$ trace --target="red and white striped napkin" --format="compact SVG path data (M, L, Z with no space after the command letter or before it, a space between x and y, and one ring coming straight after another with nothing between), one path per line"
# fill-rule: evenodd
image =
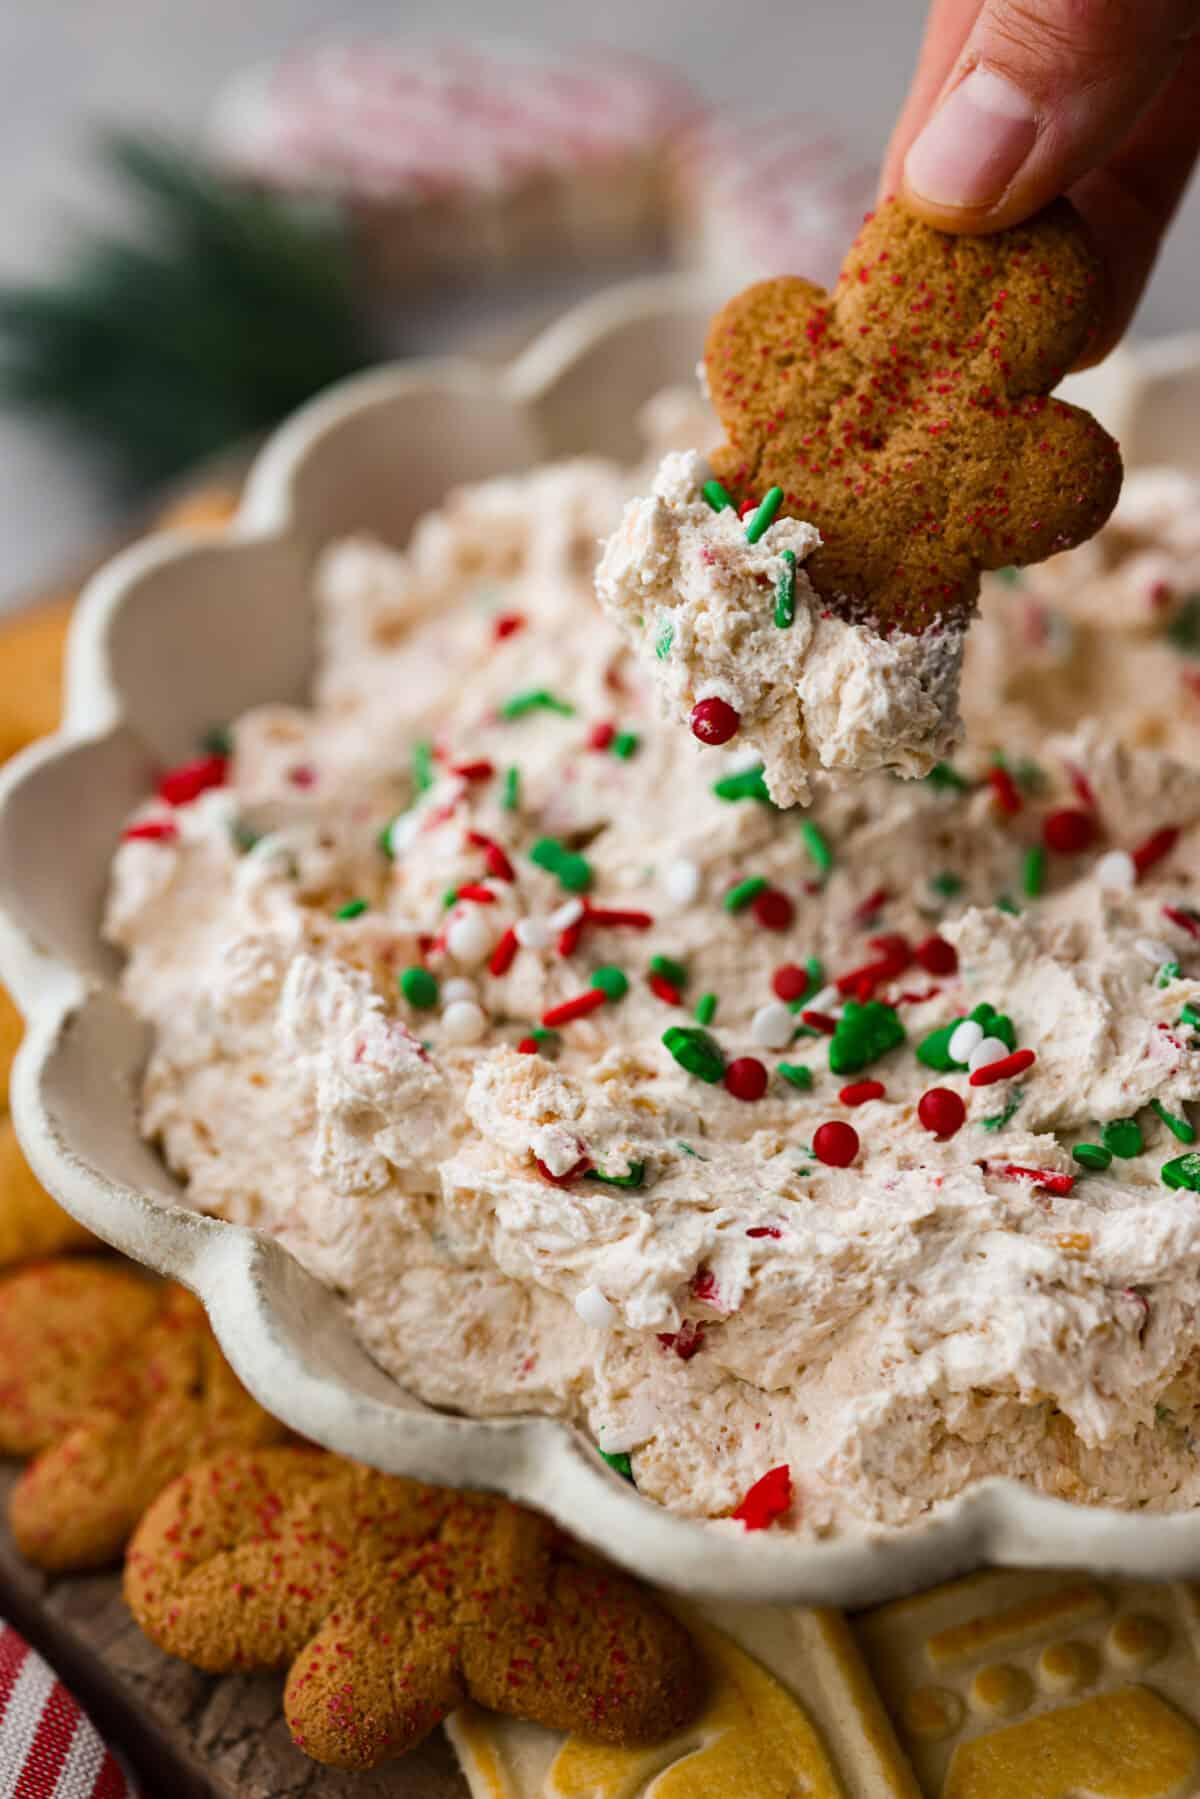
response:
M0 1621L0 1794L5 1799L139 1799L140 1789L54 1671L12 1627Z

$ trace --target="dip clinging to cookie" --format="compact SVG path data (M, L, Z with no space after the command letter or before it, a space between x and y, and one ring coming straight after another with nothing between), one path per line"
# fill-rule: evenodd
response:
M1037 561L1089 538L1107 519L1121 486L1117 446L1088 414L1047 396L1085 349L1099 317L1102 275L1083 226L1066 202L1054 205L1026 225L983 238L951 237L928 228L891 201L866 222L831 295L792 275L758 283L728 303L710 324L703 367L727 440L710 458L668 458L648 499L631 501L599 564L598 592L650 665L670 713L686 717L699 741L752 748L763 756L766 783L777 804L805 802L815 768L925 774L958 737L957 692L963 634L975 607L980 571Z

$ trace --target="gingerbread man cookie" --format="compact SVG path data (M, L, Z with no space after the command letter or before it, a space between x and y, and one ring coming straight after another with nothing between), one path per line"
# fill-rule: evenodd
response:
M140 1625L162 1648L210 1672L290 1667L283 1703L294 1739L312 1757L335 1767L369 1768L407 1751L465 1700L615 1744L668 1737L696 1712L703 1698L701 1662L685 1630L634 1583L601 1567L582 1563L550 1523L503 1500L396 1479L320 1451L296 1448L226 1455L193 1469L166 1489L146 1515L131 1542L126 1565L126 1597Z
M631 501L596 570L598 594L645 661L668 712L685 719L701 744L759 752L770 797L780 806L805 802L816 769L922 775L954 748L964 635L983 569L1036 560L1082 541L1104 523L1120 488L1117 446L1085 412L1046 397L1095 329L1101 290L1098 265L1078 218L1062 203L1025 226L984 239L949 237L920 224L891 202L867 222L831 295L796 276L761 282L729 302L709 327L704 369L727 440L708 461L693 453L666 457L648 498Z
M241 1387L222 1356L198 1300L173 1283L154 1283L112 1262L59 1260L31 1266L0 1285L0 1452L35 1457L12 1492L9 1517L18 1546L27 1559L54 1573L103 1566L118 1559L131 1530L154 1497L183 1468L225 1446L250 1447L278 1442L288 1434Z

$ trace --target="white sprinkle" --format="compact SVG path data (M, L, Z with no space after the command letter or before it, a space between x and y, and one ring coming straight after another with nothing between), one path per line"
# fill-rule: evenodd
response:
M567 929L576 923L583 915L586 908L582 899L576 897L570 899L550 914L547 922L552 931L557 932Z
M1176 960L1176 954L1170 946L1160 941L1147 938L1138 938L1134 944L1135 951L1144 959L1157 967Z
M994 1037L983 1037L970 1053L967 1064L970 1073L1004 1059L1011 1053L1004 1041Z
M532 916L519 919L514 926L514 933L520 946L538 953L548 947L552 934L545 920Z
M421 815L413 809L396 816L387 827L386 834L388 847L393 858L403 855L419 833L422 821Z
M590 1285L579 1292L574 1301L576 1313L585 1324L595 1329L606 1330L611 1328L617 1316L616 1309L596 1285Z
M829 1013L833 1013L835 1007L840 1007L841 996L836 985L828 985L817 992L812 998L805 1001L805 1009L814 1010Z
M771 1002L758 1009L753 1016L751 1024L751 1035L755 1045L772 1050L783 1049L791 1042L796 1026L796 1021L787 1006L780 1002Z
M444 1005L465 1000L475 1000L477 996L477 988L473 981L464 977L452 977L441 984L441 998Z
M476 1002L469 1000L458 1000L446 1007L441 1016L442 1032L447 1042L458 1044L468 1044L478 1041L483 1035L487 1026L487 1018L481 1007Z
M951 1061L961 1066L968 1065L972 1054L984 1040L984 1033L978 1022L965 1018L956 1028L949 1040L947 1047L947 1055Z
M1099 857L1093 867L1093 874L1098 884L1106 890L1119 891L1129 891L1135 886L1137 878L1136 866L1131 855L1126 851L1112 850Z
M665 872L664 883L669 897L680 906L693 904L699 894L701 882L700 871L696 863L688 859L679 859L669 865Z
M473 907L454 916L448 925L445 938L447 949L455 960L467 966L477 965L486 957L492 945L492 934L481 908Z

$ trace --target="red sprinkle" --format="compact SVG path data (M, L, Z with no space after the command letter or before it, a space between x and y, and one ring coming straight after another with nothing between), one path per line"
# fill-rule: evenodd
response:
M164 774L158 785L158 795L167 805L178 806L189 803L206 790L223 786L228 778L228 758L213 754L182 764Z
M871 1079L848 1084L839 1090L838 1097L840 1102L848 1106L854 1107L885 1096L886 1089L883 1083L877 1080Z
M1131 852L1136 871L1139 878L1158 862L1169 854L1178 840L1180 833L1178 827L1168 826L1154 833Z
M727 1066L724 1077L724 1085L731 1095L742 1101L758 1101L766 1091L768 1080L767 1069L756 1057L741 1057L733 1060Z
M1022 810L1023 800L1009 771L997 763L988 770L987 779L993 790L994 797L1001 811L1008 816L1014 816Z
M496 616L493 625L493 633L496 641L502 641L511 636L523 628L526 622L524 615L519 613L507 613Z
M149 841L172 841L178 837L178 829L172 820L149 820L141 823L130 825L122 832L122 839L126 841L144 840Z
M1083 806L1093 813L1097 811L1096 795L1085 773L1073 764L1064 763L1073 790Z
M484 850L488 871L494 878L510 882L515 881L515 871L504 849L491 838L475 830L470 830L466 833L468 844Z
M531 1036L527 1036L520 1039L516 1047L518 1053L526 1055L537 1054L539 1050L538 1040Z
M1200 918L1194 913L1179 907L1164 905L1162 909L1163 915L1173 924L1182 929L1194 938L1200 939Z
M708 1302L715 1302L717 1291L716 1277L712 1270L706 1268L702 1268L697 1270L690 1283L690 1291L695 1298Z
M560 934L557 943L557 952L560 957L567 957L574 953L581 939L586 915L581 915L577 920L563 929Z
M587 907L584 916L587 923L602 927L616 928L623 927L642 930L652 928L654 921L651 914L638 910Z
M496 902L496 895L491 889L480 883L467 883L460 886L457 890L456 898L482 904L491 904Z
M777 889L769 887L759 893L752 903L751 909L756 920L763 928L778 931L784 931L790 928L794 920L795 908L789 896Z
M792 1481L789 1466L785 1464L773 1468L752 1485L732 1514L734 1518L742 1522L748 1531L764 1530L790 1509L792 1502Z
M1042 823L1043 840L1047 848L1061 854L1074 854L1084 852L1095 839L1096 823L1092 814L1079 808L1063 807L1048 813Z
M315 770L310 764L301 764L290 769L287 774L288 782L299 789L310 789L317 784L317 775ZM431 821L427 820L425 828L428 828Z
M603 989L593 988L549 1009L543 1014L542 1023L545 1028L554 1028L587 1015L606 1003L607 996Z
M812 1148L818 1160L827 1165L835 1167L847 1167L854 1161L860 1150L860 1139L853 1127L843 1121L835 1120L821 1124L814 1134Z
M690 718L690 725L693 735L704 744L717 747L727 742L736 735L740 727L740 714L726 702L718 697L713 696L699 701L693 709Z
M595 724L591 729L588 736L588 748L594 751L603 751L608 749L616 736L616 725L609 720Z
M940 1140L951 1138L962 1126L966 1117L965 1103L958 1093L948 1088L936 1087L928 1090L922 1095L918 1105L918 1117L924 1128Z
M916 961L929 974L937 976L954 974L958 967L958 957L955 947L938 934L933 934L916 946L914 953Z
M495 976L501 976L509 970L516 956L519 945L514 927L509 927L504 932L494 947L489 962L489 972Z
M585 1154L569 1169L563 1175L554 1175L540 1158L534 1157L535 1164L540 1175L549 1183L559 1187L564 1187L589 1172L592 1166L590 1159Z
M1016 1076L1031 1067L1036 1059L1035 1052L1029 1049L1021 1049L995 1062L976 1069L969 1077L969 1085L976 1087L990 1085L996 1082Z
M648 985L653 993L666 1004L677 1006L682 1004L682 996L677 987L664 976L657 973L651 973L648 977Z
M703 1347L704 1335L704 1323L686 1319L678 1332L668 1332L656 1333L657 1339L664 1348L672 1350L682 1361L688 1361Z
M837 1028L836 1020L826 1013L812 1009L805 1009L800 1013L802 1023L827 1035L834 1035Z
M809 973L803 968L794 964L784 964L775 970L771 983L773 991L779 999L788 1002L800 999L807 991L810 984Z
M890 896L888 889L880 887L871 893L852 910L851 917L852 921L860 924L865 923L875 916L887 902Z
M845 973L837 978L836 985L840 993L853 995L862 1002L868 1000L879 984L900 974L908 967L913 953L907 939L899 933L889 933L870 939L872 947L881 952L876 960Z
M1006 1178L1019 1178L1028 1179L1036 1185L1056 1195L1065 1196L1070 1194L1074 1185L1074 1177L1070 1174L1009 1163L999 1169L1000 1175Z
M748 1238L755 1239L767 1238L780 1239L783 1235L779 1228L772 1226L751 1227L744 1232Z
M744 519L752 513L757 511L759 503L756 499L750 498L742 502L738 510L739 519Z
M485 759L481 759L451 766L450 772L456 776L471 782L490 779L495 772L493 763Z

